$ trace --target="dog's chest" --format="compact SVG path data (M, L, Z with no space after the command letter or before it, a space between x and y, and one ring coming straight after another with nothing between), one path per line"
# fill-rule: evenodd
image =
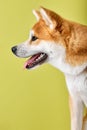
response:
M66 61L64 55L60 56L62 57L56 57L55 59L51 60L50 64L51 64L58 69L60 69L66 76L66 80L68 89L71 95L76 96L82 100L87 107L87 70L85 71L84 71L87 65L87 63L81 64L83 65L75 66L71 66L70 64L66 63Z
M84 72L79 75L77 76L66 75L66 81L68 89L70 93L70 95L75 96L76 96L82 100L87 107L87 72Z

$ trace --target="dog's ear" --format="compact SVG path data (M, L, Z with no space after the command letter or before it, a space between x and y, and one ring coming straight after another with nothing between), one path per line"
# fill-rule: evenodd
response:
M33 10L33 14L34 14L38 22L42 17L39 11L35 10Z
M51 27L49 28L51 29L55 29L58 25L60 27L62 23L62 19L63 20L59 15L52 11L48 9L41 7L40 9L40 13L47 26Z

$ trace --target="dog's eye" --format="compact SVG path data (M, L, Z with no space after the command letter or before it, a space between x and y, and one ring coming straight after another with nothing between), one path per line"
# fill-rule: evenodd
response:
M36 36L32 36L31 41L34 41L38 39Z

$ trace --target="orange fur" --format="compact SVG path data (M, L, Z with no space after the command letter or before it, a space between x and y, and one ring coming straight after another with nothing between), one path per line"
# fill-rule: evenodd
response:
M76 23L72 23L71 37L70 37L69 41L68 45L69 44L67 48L67 54L66 58L69 63L75 65L82 64L87 61L87 26L84 26Z
M66 61L70 64L76 66L76 65L80 65L87 61L87 26L72 22L64 19L52 11L51 11L47 9L43 8L46 12L47 14L51 19L54 25L54 29L52 30L49 28L41 17L40 15L40 18L39 22L36 23L33 28L34 31L36 36L39 38L37 41L32 43L33 44L39 44L39 40L54 41L56 42L54 43L61 44L66 48ZM41 14L37 14L39 15Z

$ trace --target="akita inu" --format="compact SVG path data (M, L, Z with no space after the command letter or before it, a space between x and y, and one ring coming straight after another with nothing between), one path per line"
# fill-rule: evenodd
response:
M30 36L29 39L24 42L23 43L16 46L12 47L12 50L15 55L19 57L31 57L26 61L25 66L25 68L30 69L47 62L59 69L64 73L70 97L70 101L71 121L71 130L87 130L87 113L84 118L83 120L83 114L84 106L87 107L87 26L79 24L79 23L72 22L63 18L59 15L52 11L41 7L39 11L34 10L33 12L36 17L37 21L37 22L33 27L30 32Z

